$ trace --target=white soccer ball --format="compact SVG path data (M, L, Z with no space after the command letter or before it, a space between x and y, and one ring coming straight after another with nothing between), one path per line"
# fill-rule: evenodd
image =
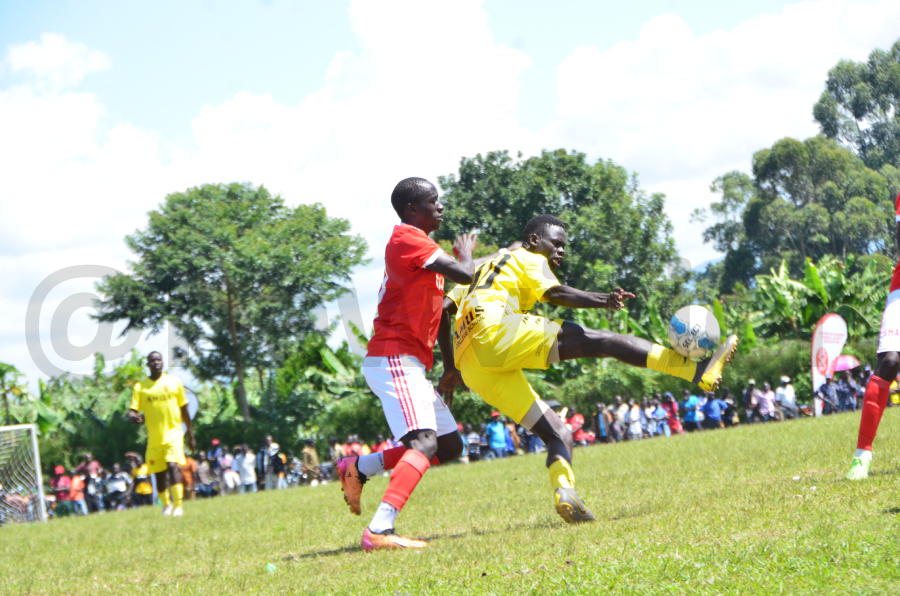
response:
M679 309L671 319L668 330L669 341L675 351L687 358L694 359L702 359L718 347L720 336L720 327L717 320L711 311L701 306L691 305Z

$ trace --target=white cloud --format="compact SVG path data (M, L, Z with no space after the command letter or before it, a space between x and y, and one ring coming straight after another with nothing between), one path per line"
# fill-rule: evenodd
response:
M637 40L624 42L604 51L594 47L577 48L558 68L558 120L551 128L555 143L612 159L639 173L647 188L668 194L668 210L676 227L676 239L683 255L696 264L709 259L710 249L702 244L702 227L688 223L689 212L710 202L709 183L716 177L733 169L749 170L752 153L786 136L804 138L819 133L812 117L812 106L822 91L828 70L840 59L864 60L875 47L887 48L898 38L896 23L900 22L900 3L892 1L853 2L844 0L827 0L787 6L781 14L756 16L731 30L696 37L678 15L663 14L646 23Z
M13 44L8 48L7 62L13 72L28 71L43 81L50 83L54 89L76 83L89 74L109 69L111 65L109 57L102 51L89 48L81 43L70 42L63 35L52 33L45 33L40 36L40 41L33 41L22 44Z
M579 48L558 67L559 104L556 122L541 131L527 131L514 117L521 73L530 63L526 54L496 43L479 0L440 3L352 1L349 14L360 50L339 52L333 58L319 89L294 106L280 103L270 95L242 92L212 105L197 106L190 142L181 144L108 116L101 97L71 89L83 77L111 66L104 54L49 33L38 41L10 47L6 60L13 70L34 74L28 83L0 89L0 173L4 181L0 213L0 276L9 281L0 294L0 360L20 365L33 380L38 373L26 354L23 322L28 299L38 282L63 265L94 263L124 269L129 256L122 238L146 223L146 212L156 207L167 193L209 182L248 181L282 193L290 203L324 202L331 214L347 218L369 242L373 263L355 274L365 322L371 326L376 291L381 280L383 246L396 219L387 201L394 183L409 175L436 177L456 170L460 157L496 149L536 153L542 148L573 148L616 161L639 173L648 189L666 192L680 250L695 263L707 260L711 251L700 243L700 228L686 223L690 210L709 203L711 179L733 168L748 169L752 153L782 137L816 134L810 108L820 94L827 71L839 58L864 59L874 47L886 47L895 40L900 5L826 0L787 7L782 14L757 17L731 30L696 37L676 15L662 15L648 22L638 38L609 49ZM92 336L92 323L82 316L70 328L84 342ZM162 347L160 337L143 346ZM85 372L91 363L81 363L76 372Z
M487 26L487 15L476 0L449 4L353 2L349 13L362 50L336 54L321 88L296 106L281 105L268 94L239 93L222 103L200 107L192 125L194 147L171 148L151 133L121 122L109 130L100 98L66 89L77 77L56 76L59 87L22 86L0 91L0 114L7 113L12 134L0 142L0 155L9 159L10 195L22 199L0 205L0 248L7 256L0 265L0 272L28 271L23 289L5 303L13 317L0 321L0 360L22 363L24 356L22 323L27 297L39 280L60 266L89 261L124 269L127 254L121 238L146 223L144 214L157 205L167 193L208 182L249 181L282 193L290 203L323 202L331 214L351 219L354 231L368 238L375 263L356 274L365 321L370 327L382 266L380 254L396 218L388 203L391 189L399 179L413 174L432 178L455 170L460 156L528 141L528 134L512 115L518 95L518 76L529 60L520 52L496 45ZM80 328L73 323L71 333L90 338L90 322L83 318ZM18 64L41 64L34 49L30 59L16 58ZM50 155L41 157L42 148L50 146ZM31 376L37 371L23 364Z

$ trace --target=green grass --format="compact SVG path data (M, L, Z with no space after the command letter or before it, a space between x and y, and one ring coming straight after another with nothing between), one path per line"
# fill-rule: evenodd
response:
M0 594L295 594L299 593L448 594L562 593L575 594L887 594L900 592L900 493L900 408L885 412L870 480L852 484L843 480L854 448L859 415L765 425L578 450L574 459L579 489L599 521L591 526L567 527L554 513L543 456L525 456L492 463L447 466L431 469L399 519L398 530L431 541L426 551L364 553L358 547L360 535L388 482L377 477L365 487L362 519L349 515L337 485L188 502L184 519L161 518L157 508L0 529Z

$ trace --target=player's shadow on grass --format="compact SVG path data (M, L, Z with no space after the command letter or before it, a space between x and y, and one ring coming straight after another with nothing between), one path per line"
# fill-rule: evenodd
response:
M527 523L523 522L495 529L476 529L446 534L436 534L415 538L426 542L462 538L468 536L481 536L497 534L526 529L536 530L540 529L545 530L557 527L543 523ZM290 555L284 558L285 561L296 561L313 558L333 556L353 553L362 551L361 546L349 546L340 548L304 553L297 555ZM567 527L560 524L559 528Z
M284 558L285 561L297 561L305 559L341 555L357 552L362 552L361 546L349 546L341 548L305 553L298 555L290 555Z
M883 512L881 513L888 514L900 514L900 507L894 507L894 508L883 510Z
M897 474L900 469L896 466L888 468L875 471L869 473L869 477L882 476L892 476Z

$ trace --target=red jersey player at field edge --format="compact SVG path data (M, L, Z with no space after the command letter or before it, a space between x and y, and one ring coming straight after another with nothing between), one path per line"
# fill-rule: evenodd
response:
M442 315L444 276L459 284L469 284L473 281L475 266L472 255L476 242L475 234L464 234L455 241L454 250L459 262L445 254L428 235L441 227L444 209L434 185L422 178L407 178L398 183L391 194L391 204L402 222L394 228L385 251L385 276L378 295L378 311L363 368L367 384L380 400L391 431L403 446L364 456L342 458L337 465L345 500L354 514L359 515L361 490L368 476L394 469L388 487L372 521L363 533L362 548L367 551L388 548L423 548L427 543L400 537L394 531L394 521L430 464L452 461L461 456L463 445L451 412L424 374L432 365L432 353Z
M864 395L857 446L850 470L847 475L848 480L861 480L867 478L872 458L872 446L879 424L890 394L890 385L900 372L900 261L893 272L890 288L882 318L875 370L867 384ZM896 239L900 251L900 193L896 200L896 218L897 222Z

